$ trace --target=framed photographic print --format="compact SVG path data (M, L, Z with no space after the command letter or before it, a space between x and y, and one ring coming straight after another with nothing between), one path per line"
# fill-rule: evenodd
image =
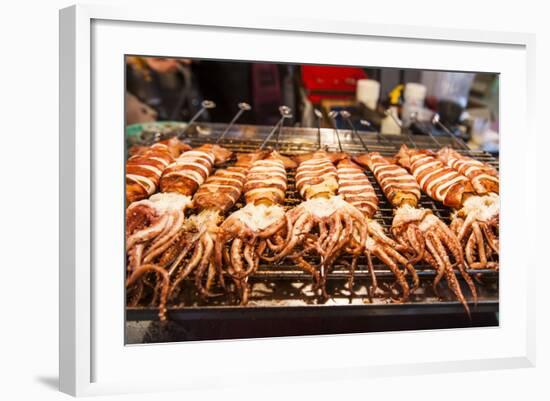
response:
M315 380L327 373L342 378L352 369L356 378L408 371L429 372L532 366L534 353L533 280L529 239L513 227L534 225L535 210L528 197L534 163L533 150L520 145L531 133L528 107L534 87L532 35L269 18L229 20L217 14L181 16L176 12L75 5L60 12L61 179L60 350L60 390L75 395L199 388L213 379L223 386L245 373L256 381ZM215 367L204 355L216 355Z

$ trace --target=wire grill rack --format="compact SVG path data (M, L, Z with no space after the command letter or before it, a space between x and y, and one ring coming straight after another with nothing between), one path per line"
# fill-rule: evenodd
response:
M344 151L353 155L367 152L378 152L385 156L393 156L402 144L421 149L437 150L442 146L449 146L461 153L490 164L498 169L498 159L483 151L471 150L460 141L451 137L415 135L381 135L375 132L342 130L286 127L267 144L287 156L313 152L321 147L329 151L339 151L338 134ZM258 270L249 280L252 290L247 308L262 307L281 307L313 305L321 303L317 294L311 289L311 277L286 260L276 264L263 263ZM355 273L355 284L352 292L347 285L349 260L342 256L336 261L333 269L327 278L327 291L331 298L322 305L339 305L343 304L380 305L391 303L387 294L372 294L370 290L370 278L364 258L359 258ZM408 300L407 305L456 305L460 311L461 307L450 292L440 285L440 298L434 294L431 284L436 272L429 266L418 263L415 267L421 280L421 286ZM236 125L226 135L221 145L235 152L252 152L257 150L268 134L270 127L246 125ZM189 283L169 311L198 309L236 308L236 301L231 294L206 301L199 298L192 289L193 285ZM492 270L469 270L477 282L479 303L498 307L498 273ZM186 136L185 141L194 147L206 143L213 143L225 128L225 124L211 124L206 127L198 126ZM393 215L392 205L388 202L372 173L364 169L379 199L379 209L374 218L387 229L391 226ZM418 206L430 209L445 222L449 223L451 210L423 194ZM294 170L289 170L285 207L291 208L302 202L294 187ZM394 276L386 266L375 261L375 274L382 288L389 286L394 280ZM133 316L142 316L144 308L129 308L130 312L139 312ZM230 213L244 206L241 199ZM470 294L458 274L465 295ZM309 262L316 264L317 260L313 257ZM357 135L361 136L363 145Z

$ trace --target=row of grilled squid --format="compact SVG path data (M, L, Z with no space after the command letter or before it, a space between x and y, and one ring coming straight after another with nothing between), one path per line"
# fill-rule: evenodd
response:
M206 299L232 291L242 305L248 302L250 290L249 279L257 270L262 260L271 264L287 260L311 275L314 290L327 300L326 279L338 258L350 269L348 288L353 292L353 277L359 258L365 255L371 279L370 294L380 290L375 276L373 259L379 260L393 272L396 281L386 292L395 302L404 302L420 285L414 265L420 261L431 265L437 272L433 285L435 291L443 278L469 314L469 308L456 275L460 274L468 285L473 301L477 301L476 288L466 269L498 268L498 174L489 166L445 148L437 153L403 147L393 160L371 153L352 158L346 154L321 151L291 159L271 150L236 155L236 161L229 167L214 169L232 157L231 152L216 145L204 145L192 150L174 139L137 150L127 163L126 193L128 202L126 228L128 305L133 306L145 300L159 307L160 320L166 319L166 305L175 299L191 277L196 291ZM374 219L378 209L378 199L363 167L371 169L387 198L396 209L390 234ZM447 225L429 210L418 206L422 190L436 201L455 209L451 225ZM289 210L284 205L287 188L287 170L296 168L295 187L303 201ZM227 214L242 197L245 205L232 214Z

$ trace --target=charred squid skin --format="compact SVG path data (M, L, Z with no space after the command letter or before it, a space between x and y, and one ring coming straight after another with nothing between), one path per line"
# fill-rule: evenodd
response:
M418 288L420 284L418 274L410 262L394 249L388 246L384 247L387 254L406 268L405 273L407 272L411 274L413 282L413 286L410 290L410 294L414 293L414 291Z
M447 226L442 222L438 219L438 225L434 228L436 233L437 238L441 238L441 240L444 244L450 251L456 261L456 265L461 275L467 284L472 294L473 299L475 304L477 304L477 291L474 283L470 276L467 272L465 268L464 258L460 244L456 238Z
M166 321L166 315L167 311L166 307L170 285L170 280L168 274L166 270L156 265L152 264L144 264L134 271L127 280L126 287L130 287L136 283L138 279L142 277L146 273L150 272L154 272L162 278L162 282L160 299L159 306L159 321Z
M128 257L127 272L130 273L139 267L141 264L142 257L144 246L143 244L137 244L139 245L135 245L132 249L128 250Z
M137 232L129 236L126 245L127 249L131 249L134 245L138 243L147 241L162 232L168 221L168 215L164 215L159 219L157 223L153 225L146 229Z
M339 217L336 212L333 216L331 224L334 228L332 235L329 235L329 239L326 244L322 247L326 249L325 256L325 260L328 261L332 260L334 256L332 252L338 241L342 233L342 225ZM323 263L326 268L331 263Z
M126 243L128 258L128 279L130 283L137 279L133 276L134 272L140 272L141 283L130 304L139 304L139 298L143 293L144 285L153 289L150 305L159 305L162 320L165 320L165 308L170 289L170 282L165 280L165 275L169 275L165 268L169 263L166 258L159 256L179 242L180 230L184 220L184 212L190 203L190 197L173 193L157 193L146 199L135 202L129 205L126 211L126 218L127 238ZM150 283L145 273L155 271L156 283ZM156 258L161 260L155 262Z
M299 244L300 240L300 236L304 230L302 229L307 223L310 218L309 214L301 214L297 219L293 225L289 237L289 241L287 241L285 246L278 254L271 258L274 262L282 260L286 256Z
M220 294L211 293L208 289L203 286L203 277L210 265L214 246L214 242L209 234L202 237L203 249L203 254L195 275L195 285L198 290L200 295L204 298L213 297L219 296Z
M354 277L357 264L358 260L358 256L354 256L352 259L350 266L350 270L347 285L351 295L355 295L354 286Z
M231 263L235 272L235 274L238 274L243 271L242 266L242 259L241 254L242 244L242 240L238 237L234 239L232 244L230 253Z
M402 271L401 271L397 265L381 246L377 246L373 252L384 264L390 268L402 290L402 297L396 300L392 298L395 301L400 303L408 299L409 295L409 286Z
M144 262L149 263L156 257L162 253L169 248L174 241L179 237L179 233L181 229L184 222L185 217L183 211L174 211L171 216L171 220L168 225L167 223L166 232L153 241L147 250L147 252L144 256Z
M184 220L184 214L182 210L178 210L170 213L170 220L162 234L152 242L147 251L147 254L155 252L157 249L161 248L168 242L174 239L177 235L183 224Z
M491 230L491 229L488 224L484 223L481 223L480 226L486 238L487 238L490 249L498 255L499 253L499 241Z
M470 311L466 300L461 290L460 285L456 277L450 261L440 240L434 233L428 232L426 235L426 244L436 262L445 273L446 278L452 291L464 307L469 317L471 318Z
M183 237L177 247L173 247L172 250L174 251L171 265L169 271L170 276L177 272L180 265L191 249L195 244L196 240L187 241L183 241ZM179 247L179 252L177 251Z
M423 238L422 239L422 234L417 226L412 224L407 227L406 234L408 240L412 248L415 252L415 256L408 262L411 263L416 263L420 261L424 258L425 252L425 242Z
M450 228L439 219L431 213L424 213L418 209L411 209L410 214L406 210L400 217L403 227L406 225L415 225L420 233L418 235L408 230L408 226L405 231L394 224L394 228L398 235L407 235L411 242L418 241L423 237L427 248L428 237L431 239L430 246L427 250L430 252L423 251L423 259L436 269L437 274L433 282L434 292L438 295L437 286L440 280L445 276L449 285L455 286L451 289L457 296L456 277L449 279L447 274L448 270L454 271L452 267L456 266L469 288L473 297L474 303L477 303L477 291L473 281L465 269L464 255L459 240ZM456 262L453 266L449 258L451 254ZM418 258L419 251L413 258L414 259ZM417 244L412 247L417 249ZM434 248L438 253L434 254Z
M176 290L180 285L183 281L186 278L192 273L195 268L200 262L202 256L203 250L203 246L202 241L198 240L197 239L197 243L193 250L189 263L179 273L171 286L170 293L171 298L176 294Z
M376 276L374 270L373 262L372 261L371 252L367 250L366 252L365 250L365 254L367 258L367 262L371 279L372 287L372 292L374 293L379 289Z
M471 268L476 265L475 260L474 251L475 253L474 249L476 245L476 239L473 235L468 238L465 249L466 259L470 268Z
M497 235L494 234L491 227L495 227L498 231L499 205L499 199L497 194L491 193L481 196L471 196L463 203L462 208L455 212L452 219L452 228L465 248L468 264L473 269L483 269L487 268L498 269L498 262L493 262L489 260L493 254L499 255Z
M475 236L477 244L478 252L478 256L482 265L485 266L487 265L487 260L485 250L485 245L483 239L483 235L479 225L478 222L473 222L472 227L473 235Z
M243 269L243 265L242 256L241 250L243 249L243 241L238 237L233 239L233 243L231 244L230 257L232 267L236 276L238 276L242 273ZM234 281L240 296L240 305L246 305L248 301L248 284L242 279L235 279Z
M217 274L217 272L214 264L211 260L209 264L208 271L206 285L206 290L209 291L211 289Z

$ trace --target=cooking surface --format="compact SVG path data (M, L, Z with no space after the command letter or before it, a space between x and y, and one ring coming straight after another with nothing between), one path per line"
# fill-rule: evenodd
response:
M353 293L347 288L349 259L342 257L336 261L333 271L328 275L327 289L330 299L323 304L311 289L311 276L286 261L276 264L262 264L257 272L250 279L252 289L248 306L239 306L231 294L204 301L197 296L191 282L184 283L178 299L168 306L168 318L183 323L201 320L216 321L230 318L235 319L285 319L298 318L303 310L314 312L310 319L334 316L333 311L338 310L339 319L351 318L348 309L361 316L377 317L377 324L371 318L368 325L342 321L332 328L325 324L324 329L305 334L318 334L448 327L464 327L498 325L498 272L490 270L469 270L477 285L479 301L477 307L472 307L472 320L468 319L464 309L443 283L438 286L441 298L436 297L431 287L435 272L431 267L420 264L414 265L421 280L421 286L404 305L392 303L382 292L374 294L369 293L370 280L365 258L360 258L356 268ZM358 131L369 151L392 157L403 142L411 147L436 150L443 146L450 146L465 154L492 165L498 169L498 160L483 151L464 150L462 143L448 137L410 136L379 136L375 133ZM279 134L279 144L276 143L277 133L272 136L268 146L278 147L281 154L292 155L316 151L320 135L323 148L339 152L337 137L333 129L285 128ZM251 126L235 126L226 136L221 145L237 152L254 152L271 131L271 127ZM168 326L177 331L174 322L154 328L136 321L156 319L157 308L138 307L127 309L128 343L133 338L147 336L149 328L159 335ZM185 142L193 146L215 141L225 128L225 124L211 124L190 130ZM364 169L380 201L375 219L389 229L393 218L393 207L387 202L371 171ZM176 336L171 341L264 336L251 327L245 334L237 335L242 329L231 329L222 334ZM339 130L343 151L353 154L363 153L367 151L350 130ZM451 210L423 194L419 206L433 210L436 215L448 223ZM294 188L294 169L288 172L288 187L285 207L291 208L302 202ZM390 285L396 280L390 270L380 263L375 263L375 272L381 288ZM281 328L280 333L274 328L270 335L294 335L301 334ZM467 298L469 293L461 277L457 274ZM391 321L392 316L400 319L400 324ZM239 209L243 204L241 200L232 211Z

